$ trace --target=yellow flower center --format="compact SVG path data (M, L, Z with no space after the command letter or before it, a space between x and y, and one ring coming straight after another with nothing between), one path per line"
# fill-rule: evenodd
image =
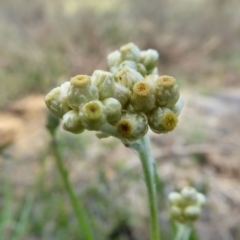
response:
M134 85L133 90L134 93L140 96L147 96L149 93L151 88L149 83L143 81L139 81L141 82L138 82Z
M173 77L165 75L160 77L157 79L157 85L161 86L170 87L174 85L176 81Z
M122 135L123 137L127 137L126 138L131 136L133 132L133 125L131 121L127 119L122 119L118 122L117 126L117 130L121 136Z
M167 113L163 116L162 123L163 126L166 131L171 131L176 127L178 120L176 116L173 112L169 112Z
M88 118L92 120L98 119L101 115L102 113L102 109L99 105L98 103L94 102L91 102L87 103L84 107L84 112L87 117Z
M78 75L76 76L72 78L71 77L70 83L75 86L78 87L83 87L90 83L91 82L91 78L89 76L85 75Z

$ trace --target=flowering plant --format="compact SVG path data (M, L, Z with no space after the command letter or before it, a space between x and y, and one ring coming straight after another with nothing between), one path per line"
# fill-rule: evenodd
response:
M141 51L134 43L129 43L108 55L109 72L100 70L95 70L91 76L83 75L78 75L72 78L68 81L50 91L45 97L45 101L48 108L55 116L62 119L62 128L75 134L80 134L85 130L96 131L99 138L112 136L120 139L125 146L129 147L138 152L143 168L148 194L150 215L151 217L151 240L160 240L158 217L156 183L155 181L157 173L155 167L155 163L151 155L148 134L148 127L157 134L166 133L173 130L177 124L179 115L183 106L183 102L180 97L179 90L176 80L170 76L159 76L157 66L159 56L157 51L152 49ZM87 239L92 239L91 235L85 234Z

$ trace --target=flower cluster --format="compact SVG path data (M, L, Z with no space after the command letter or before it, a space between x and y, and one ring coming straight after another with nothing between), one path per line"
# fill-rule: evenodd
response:
M182 189L180 193L176 192L171 192L169 195L170 208L169 213L170 211L170 217L174 220L178 222L185 223L192 222L198 219L201 213L202 206L205 204L206 200L205 196L201 193L197 192L194 188L190 187L186 187Z
M179 97L179 93L178 86L175 79L169 76L158 76L157 71L158 53L154 50L141 51L136 45L130 43L123 46L118 50L113 52L108 55L108 63L110 68L110 72L99 70L94 71L91 76L83 75L78 75L74 77L69 81L64 83L59 87L55 88L48 93L45 98L46 105L52 113L58 117L63 119L63 128L73 133L82 133L85 129L95 131L104 132L103 129L110 125L121 139L128 141L135 141L144 136L147 132L149 126L155 133L166 133L173 130L177 124L179 114L183 105L182 101Z

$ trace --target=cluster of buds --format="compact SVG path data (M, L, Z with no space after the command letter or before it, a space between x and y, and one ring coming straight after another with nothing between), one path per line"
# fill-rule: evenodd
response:
M126 67L128 67L135 70L141 74L143 76L154 74L158 74L157 64L158 62L159 55L157 51L152 49L149 49L145 51L141 51L136 45L132 43L128 43L120 48L120 49L113 52L108 55L108 62L110 69L112 73L116 74L120 71Z
M182 189L180 193L178 192L171 192L168 197L170 205L170 217L174 220L181 223L188 223L196 221L199 217L201 213L202 208L206 201L206 200L205 196L201 193L197 192L194 188L190 187L186 187Z
M179 93L178 86L175 79L169 76L158 76L157 71L157 67L158 55L157 51L150 49L146 51L142 51L132 42L121 47L119 51L115 51L109 54L108 59L110 72L99 70L94 71L91 76L83 75L78 75L74 77L69 81L64 83L59 87L55 88L46 95L45 100L46 104L50 111L58 117L63 119L63 128L73 133L82 133L85 129L104 133L103 129L110 125L120 139L131 142L142 138L147 132L149 126L155 133L166 133L173 130L177 124L179 114L183 105L182 101L179 97Z

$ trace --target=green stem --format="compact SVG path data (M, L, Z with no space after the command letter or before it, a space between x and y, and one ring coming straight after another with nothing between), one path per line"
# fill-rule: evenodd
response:
M186 224L177 224L177 234L175 238L175 240L189 240L190 235L192 230L192 227L190 225Z
M150 218L151 236L151 240L160 240L160 235L158 217L157 195L156 184L155 180L156 178L154 168L154 161L151 155L150 145L150 141L147 133L143 138L133 143L130 143L130 148L131 148L137 151L142 164L146 184L148 193L149 206L150 212Z
M142 164L146 185L147 187L149 204L150 214L151 240L160 240L160 235L158 219L158 214L157 193L157 182L160 183L160 179L158 177L157 173L154 159L152 158L150 145L150 141L148 133L142 138L137 141L132 143L126 142L122 139L121 138L116 130L117 129L113 127L109 124L105 124L101 130L101 132L102 132L115 137L121 140L125 146L128 146L133 149L137 151Z
M75 194L71 184L68 177L68 173L66 169L63 164L62 158L58 148L57 142L54 135L53 136L52 147L56 162L58 169L70 199L72 207L73 207L75 212L80 229L81 229L85 239L88 240L92 240L94 239L89 222L89 221L86 215L83 207L82 204Z

